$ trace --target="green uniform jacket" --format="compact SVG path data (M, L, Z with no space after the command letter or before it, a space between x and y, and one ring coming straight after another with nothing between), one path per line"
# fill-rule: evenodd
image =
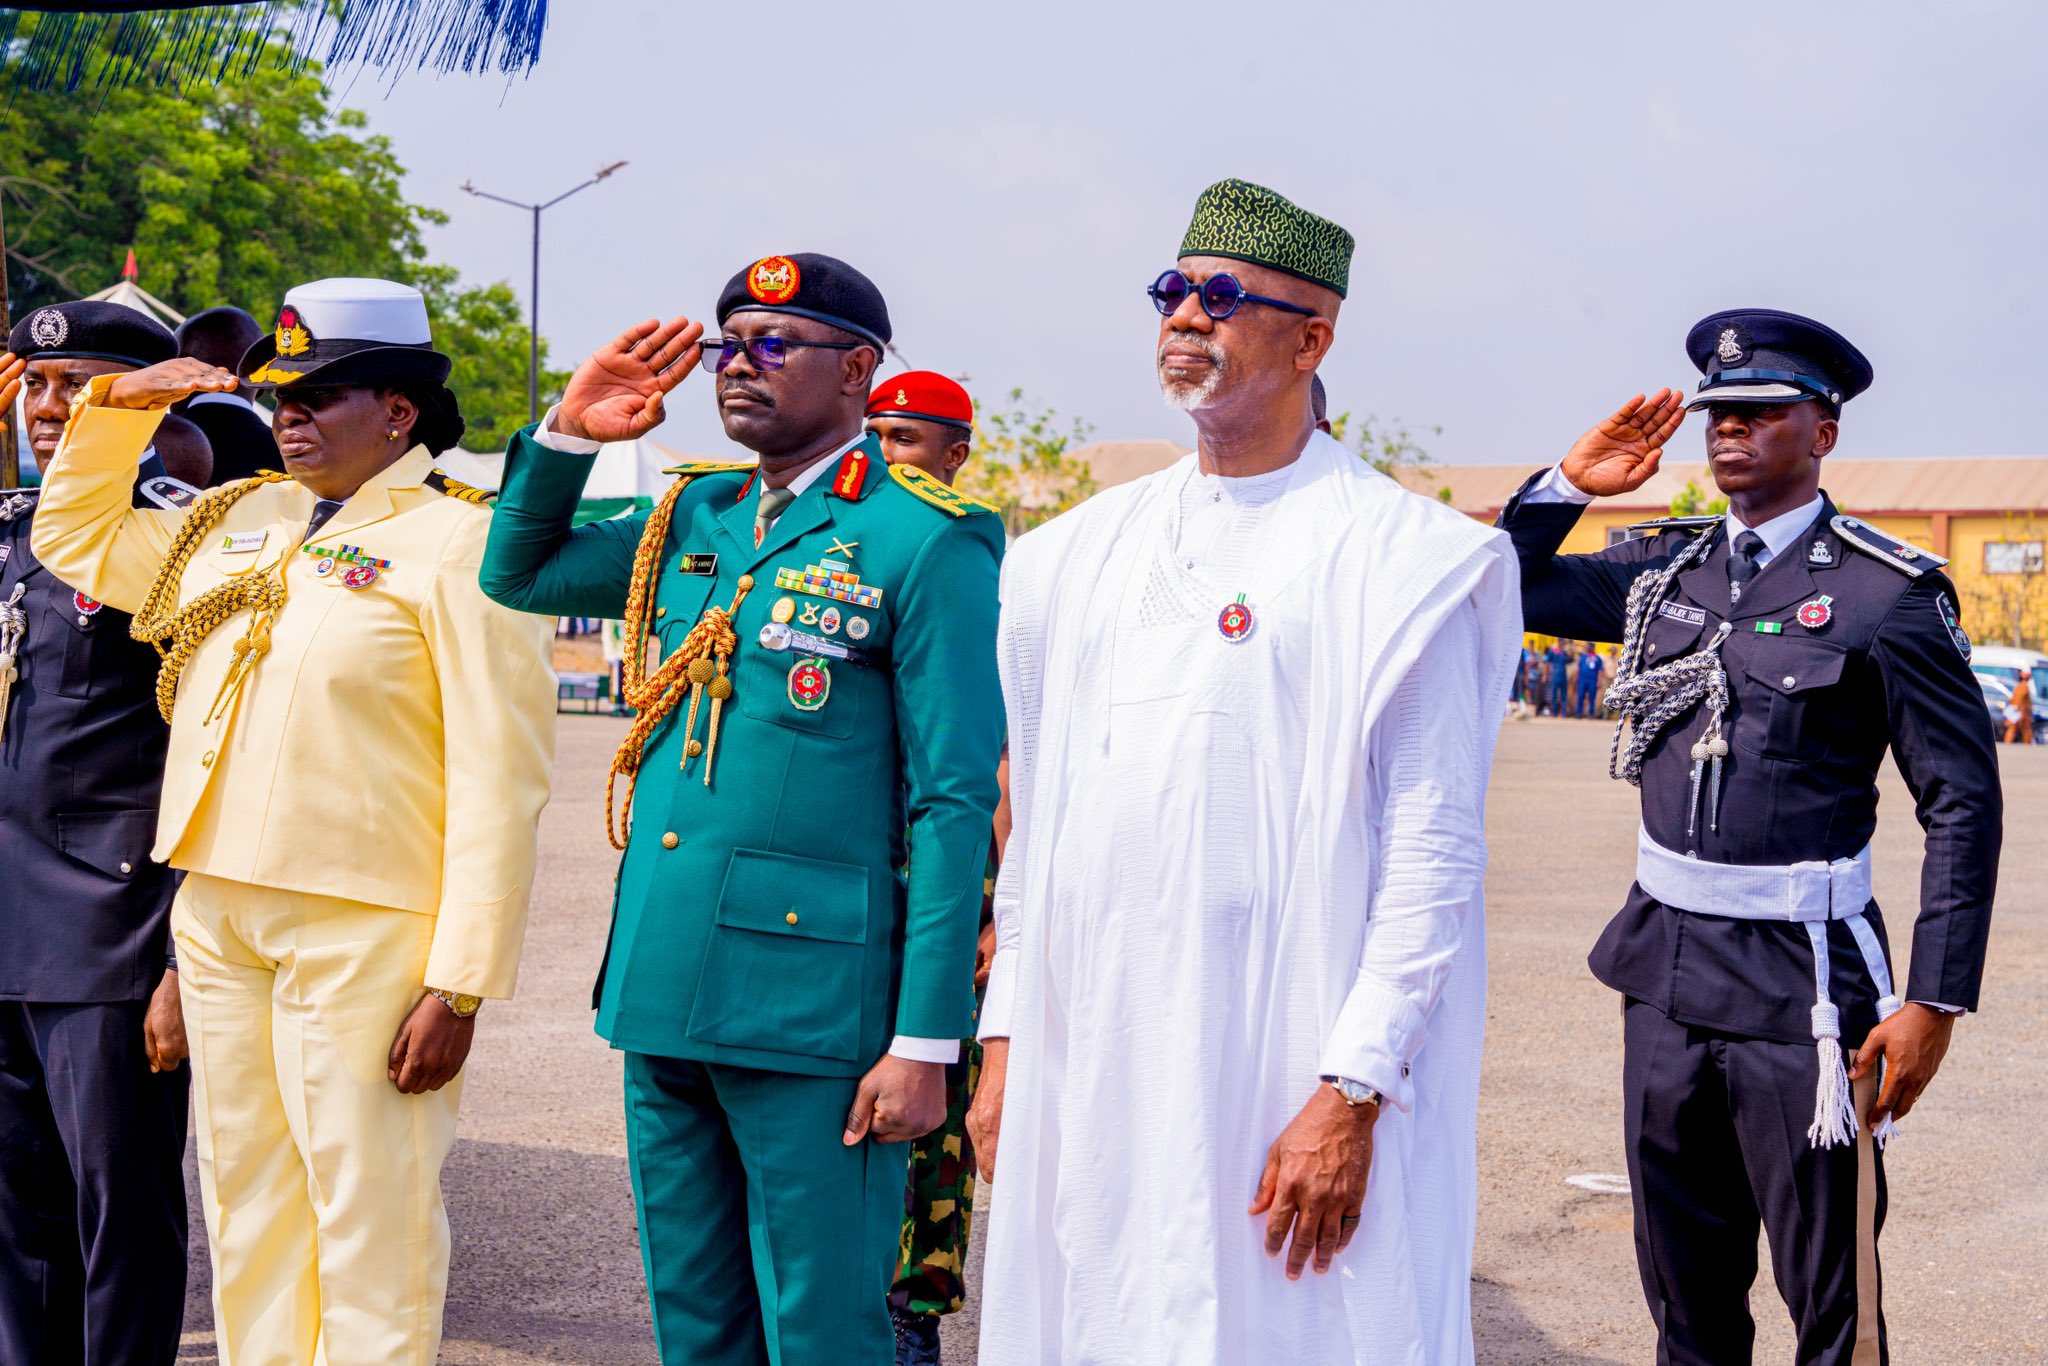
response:
M741 574L756 580L734 621L739 641L707 788L702 757L683 760L687 701L657 728L643 757L596 1000L598 1033L623 1050L794 1073L853 1077L874 1064L895 1034L940 1039L972 1034L972 967L1004 722L995 659L1001 520L959 500L927 501L894 479L871 438L857 481L836 464L786 507L758 550L752 542L757 496L745 471L698 475L680 495L661 562L652 628L665 659L710 606L730 607ZM542 448L526 429L512 443L480 573L483 591L505 606L551 615L622 618L645 515L570 528L593 459ZM821 658L830 691L814 706L817 648L770 649L761 636L784 598L789 628L859 652L861 660ZM848 573L880 598L872 607L777 586L777 574Z

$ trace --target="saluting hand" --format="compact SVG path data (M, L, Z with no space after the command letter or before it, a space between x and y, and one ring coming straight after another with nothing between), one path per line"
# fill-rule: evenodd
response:
M1916 1003L1907 1003L1868 1034L1847 1070L1851 1081L1860 1081L1876 1068L1881 1057L1886 1065L1882 1088L1865 1120L1874 1128L1888 1115L1894 1119L1904 1118L1936 1074L1949 1046L1956 1016Z
M105 403L109 407L140 410L164 409L194 393L205 392L230 392L240 384L234 373L193 358L181 357L119 375L106 392Z
M607 442L632 440L647 434L664 419L664 395L678 385L697 364L696 343L703 333L703 325L679 316L664 324L650 319L627 330L581 364L571 378L554 417L554 429L562 435Z
M1657 471L1663 448L1685 419L1685 395L1679 391L1661 389L1647 399L1640 393L1578 440L1561 462L1564 475L1581 491L1599 498L1636 490Z
M5 350L0 350L0 415L8 415L10 421L13 406L22 386L22 380L26 367L26 361Z
M438 998L430 994L423 996L403 1022L393 1042L388 1059L388 1077L402 1094L417 1094L440 1089L460 1071L472 1046L476 1016L458 1017Z

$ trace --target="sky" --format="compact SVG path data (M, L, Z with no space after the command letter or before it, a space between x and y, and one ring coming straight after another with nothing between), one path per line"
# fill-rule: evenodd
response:
M613 160L629 165L544 216L539 322L558 362L580 357L639 318L708 315L727 278L761 255L820 250L852 262L881 286L907 361L962 377L984 402L1018 389L1107 438L1194 438L1190 421L1161 403L1151 367L1158 320L1142 290L1172 260L1198 192L1228 175L1261 182L1346 226L1359 240L1335 348L1322 369L1336 408L1406 425L1438 461L1544 463L1636 391L1697 381L1681 343L1693 321L1730 306L1785 308L1827 321L1872 358L1876 384L1845 413L1842 457L2048 453L2035 400L2048 299L2048 7L2030 3L1776 3L1134 4L711 4L696 0L554 0L541 60L528 77L358 76L344 97L395 143L411 197L451 215L426 235L433 258L527 294L530 218L458 191L462 181L526 202L551 197ZM692 376L653 439L688 453L725 452L708 386ZM1697 459L1698 420L1675 439L1673 454Z

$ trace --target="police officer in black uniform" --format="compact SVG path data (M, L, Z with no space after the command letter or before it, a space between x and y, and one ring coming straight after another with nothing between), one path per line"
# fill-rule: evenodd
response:
M177 1358L186 1280L186 1200L182 1171L189 1073L167 926L175 884L172 871L150 860L168 732L153 699L158 660L152 648L129 638L129 618L62 584L38 563L29 545L35 493L0 490L0 998L0 1363L153 1365ZM9 416L26 379L31 440L39 460L48 461L60 439L70 391L94 375L137 368L173 357L173 336L153 320L118 305L83 302L36 310L15 327L0 358L0 414ZM158 472L139 482L138 502L177 506L197 491Z
M1766 309L1719 313L1693 327L1686 350L1705 375L1696 393L1638 397L1523 486L1498 519L1518 549L1529 630L1624 643L1609 702L1625 717L1610 767L1642 789L1637 882L1589 957L1595 976L1624 995L1626 1139L1640 1276L1659 1335L1660 1363L1748 1362L1755 1330L1747 1305L1761 1220L1804 1364L1887 1361L1874 1246L1886 1203L1880 1148L1931 1078L1947 1048L1955 1014L1977 1007L2001 836L2002 804L1992 739L1943 561L1840 511L1820 489L1822 461L1836 446L1841 406L1871 383L1869 362L1839 334L1812 320ZM1708 459L1729 514L1645 523L1644 535L1590 556L1556 553L1586 503L1645 483L1688 408L1706 410ZM1876 825L1876 774L1891 749L1925 830L1925 861L1908 978L1895 990L1884 926L1870 892L1869 844Z

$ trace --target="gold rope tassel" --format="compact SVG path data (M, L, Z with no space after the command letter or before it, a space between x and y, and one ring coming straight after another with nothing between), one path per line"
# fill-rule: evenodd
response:
M711 694L709 734L714 747L721 705L732 689L725 673L738 642L732 622L754 581L751 575L741 575L730 607L711 607L674 652L650 673L647 669L651 607L663 549L667 542L676 502L691 477L685 476L673 483L650 515L636 550L625 618L627 657L623 697L638 712L611 764L606 787L606 834L613 848L623 850L630 833L633 796L647 744L658 727L680 704L687 689L690 699L684 732L684 762L710 749L693 734L703 695ZM629 781L615 817L615 786L622 775ZM711 767L707 756L706 785Z
M228 689L230 679L238 686L268 644L268 621L283 606L286 594L280 566L273 573L245 575L211 589L182 608L177 607L184 571L203 540L238 500L266 484L287 481L291 476L271 471L210 491L192 506L166 552L163 563L131 622L131 637L154 645L162 661L155 690L160 714L167 723L171 720L181 675L207 636L241 609L250 609L262 622L261 649L255 648L256 622L237 647L236 658L207 718L209 723L232 694Z

